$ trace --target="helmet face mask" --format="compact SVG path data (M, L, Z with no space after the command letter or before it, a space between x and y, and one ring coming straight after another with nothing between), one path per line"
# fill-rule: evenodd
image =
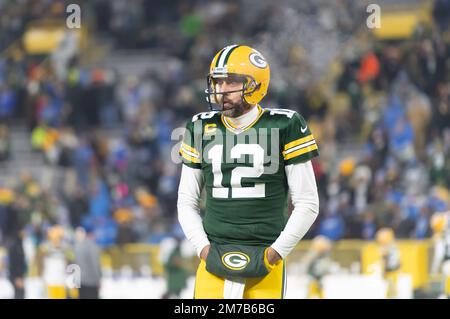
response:
M231 73L226 74L209 74L207 77L207 88L205 91L207 100L211 111L224 111L224 100L223 96L226 95L239 92L241 93L241 104L251 104L246 101L246 97L256 91L260 87L256 82L251 76ZM224 91L218 92L216 89L217 85L221 84L222 82L233 83L240 83L242 87L240 89ZM215 109L214 104L220 107Z
M210 66L210 71L207 77L207 89L205 90L206 98L210 110L224 112L224 96L240 92L241 93L240 106L251 105L256 105L266 95L270 78L270 71L269 66L262 55L257 51L247 46L233 45L226 47L218 52L215 56ZM229 84L241 84L241 87L235 89L236 85L231 85L234 89L225 91L218 90L216 85L222 83L223 80Z

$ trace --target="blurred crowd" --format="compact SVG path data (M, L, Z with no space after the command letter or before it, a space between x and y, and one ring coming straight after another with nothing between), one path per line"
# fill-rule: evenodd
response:
M4 1L0 2L1 21L0 94L0 161L8 161L11 145L11 123L25 123L34 152L43 154L46 169L62 171L63 177L56 186L43 185L38 177L25 173L0 189L0 244L5 243L9 235L24 228L37 244L45 240L46 229L57 223L69 231L81 225L94 230L97 242L103 247L134 242L159 242L169 234L179 231L176 220L176 201L180 166L170 160L173 146L170 133L196 113L208 110L203 96L209 64L215 52L230 43L244 43L255 47L265 55L271 65L272 77L268 96L261 106L288 108L299 111L307 120L318 141L322 156L313 162L321 199L321 212L317 221L307 236L323 235L333 240L345 238L374 239L376 231L382 227L392 227L398 238L426 238L430 236L430 217L433 212L449 210L450 196L450 19L449 0L435 0L432 23L418 26L411 38L397 41L378 41L365 26L367 1L283 1L284 5L253 0L243 1L148 1L102 0L79 2L83 11L89 11L90 32L97 36L110 38L114 45L112 51L126 49L145 49L168 58L162 70L146 70L139 76L124 77L113 68L87 67L80 62L81 52L75 50L66 63L58 63L58 56L51 58L26 54L21 46L12 46L30 21L64 15L65 1Z

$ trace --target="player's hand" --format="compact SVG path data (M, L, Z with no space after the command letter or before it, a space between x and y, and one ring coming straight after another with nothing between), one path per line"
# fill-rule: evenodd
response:
M23 278L18 277L18 278L15 279L15 284L17 288L22 289L24 288L24 282Z
M281 257L277 251L271 247L268 247L267 251L266 249L266 254L267 260L269 263L269 264L273 265L281 259Z
M206 245L208 246L205 246L202 250L200 254L200 258L206 261L206 259L209 253L210 245Z

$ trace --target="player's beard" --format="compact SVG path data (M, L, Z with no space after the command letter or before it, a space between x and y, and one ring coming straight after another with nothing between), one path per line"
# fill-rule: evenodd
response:
M234 103L225 99L226 104L223 104L222 113L225 117L235 118L240 116L244 114L251 106L242 99L242 100L236 103Z

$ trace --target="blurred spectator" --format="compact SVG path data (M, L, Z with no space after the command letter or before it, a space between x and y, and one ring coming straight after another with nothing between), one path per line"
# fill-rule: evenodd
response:
M69 195L68 194L67 202L70 218L70 222L73 229L75 229L80 226L84 216L88 213L88 205L86 195L84 191L81 187L77 187L75 191Z
M414 238L421 239L430 238L432 234L431 225L430 226L431 213L432 213L428 207L424 206L420 208L420 214L417 219L416 226L416 227L414 231Z
M450 1L448 0L435 0L434 2L433 15L441 31L444 31L448 29L450 21Z
M361 235L362 239L367 240L373 240L375 237L376 229L377 231L377 226L375 222L375 218L374 214L370 211L368 211L364 214L362 224L362 233Z
M114 217L118 225L118 231L116 241L117 245L123 245L129 243L136 242L136 235L132 226L133 216L131 210L124 208L120 208L114 213Z
M26 263L24 250L23 245L23 238L24 234L23 230L18 230L11 239L8 249L9 271L9 279L14 288L14 299L25 299L25 279L27 272L27 267Z
M345 227L343 218L336 212L324 212L325 215L320 222L318 231L318 235L324 236L334 241L341 239L344 235Z
M10 133L9 129L6 125L0 124L0 162L8 159L10 155L11 142L10 139Z
M92 230L91 228L84 228L80 227L76 229L76 243L74 249L75 262L79 267L81 271L80 277L79 299L98 299L102 273L101 270L100 257L100 249L95 242Z

